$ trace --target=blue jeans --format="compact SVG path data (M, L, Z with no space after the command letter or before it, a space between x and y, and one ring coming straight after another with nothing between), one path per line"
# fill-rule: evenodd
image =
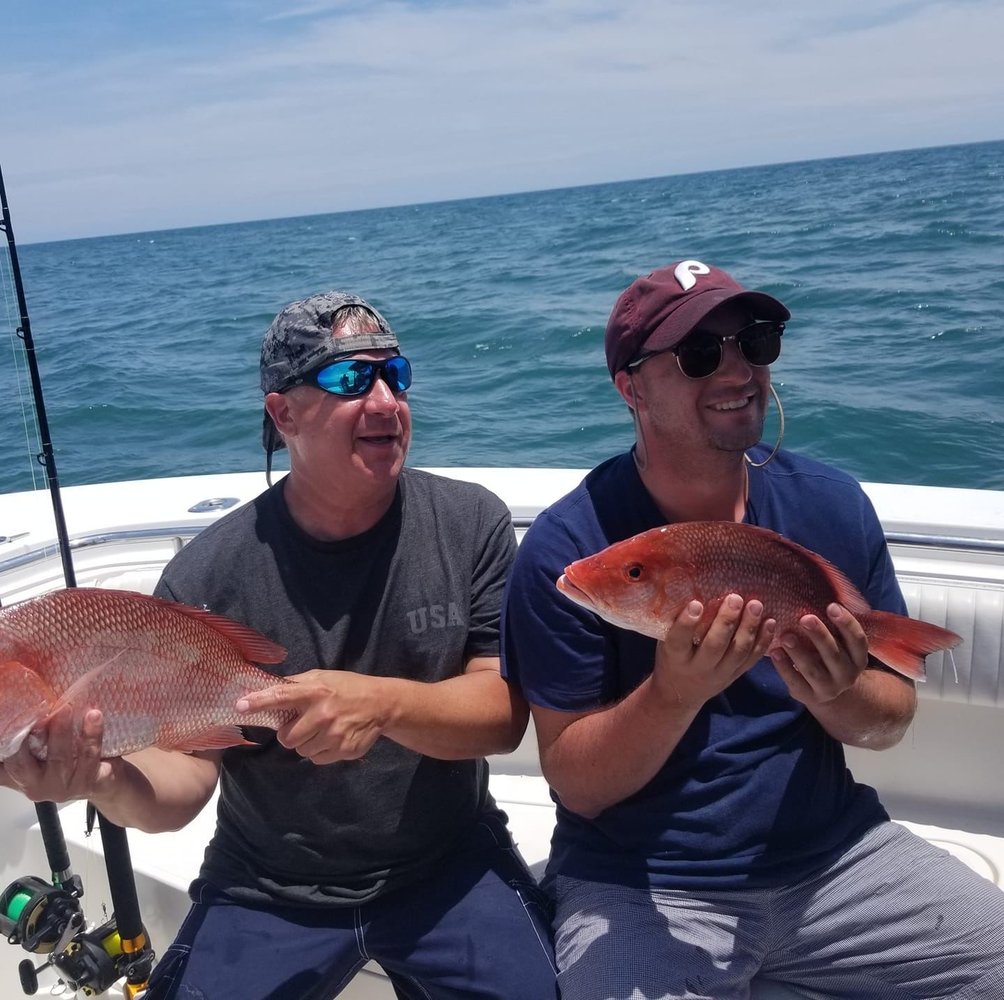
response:
M154 970L145 1000L332 1000L368 960L375 961L386 971L400 1000L555 1000L557 993L547 898L537 887L502 821L490 815L482 819L468 844L441 867L434 877L359 906L324 908L253 908L227 900L204 881L192 886L194 902L178 936Z

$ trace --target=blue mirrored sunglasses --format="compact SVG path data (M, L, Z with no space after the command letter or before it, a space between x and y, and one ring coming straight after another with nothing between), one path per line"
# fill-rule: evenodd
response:
M412 383L412 369L410 363L405 357L399 355L376 361L351 358L334 361L296 380L293 385L307 384L316 386L329 393L343 397L356 397L364 395L371 389L377 377L381 377L395 394L406 391Z

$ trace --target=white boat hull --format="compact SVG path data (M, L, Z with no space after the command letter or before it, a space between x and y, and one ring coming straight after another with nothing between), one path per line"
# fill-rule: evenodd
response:
M958 856L1004 889L1004 780L998 763L1004 759L1004 521L1004 493L866 484L890 540L894 561L912 613L958 631L966 639L951 661L943 655L928 657L928 682L921 687L921 706L910 732L898 747L882 753L848 750L854 775L878 788L894 817ZM70 488L62 492L78 584L150 591L166 561L205 525L265 487L261 474L240 474ZM215 821L212 803L192 824L177 833L149 835L130 830L129 841L144 921L155 950L165 949L187 910L186 887L197 870ZM50 501L44 492L0 496L0 602L8 604L63 585ZM555 812L539 770L532 728L517 753L492 760L491 791L508 814L520 851L538 872L546 859ZM434 471L484 483L508 502L520 535L537 511L579 482L584 470L444 469ZM0 788L0 810L5 832L0 889L26 874L49 878L32 804ZM85 912L91 924L103 923L111 909L99 837L85 838L82 802L60 810L73 868L83 878ZM340 995L348 1000L393 1000L393 991L377 969L369 967ZM0 942L0 996L18 996L16 965L26 953ZM757 984L756 1000L782 1000L796 995L770 984Z

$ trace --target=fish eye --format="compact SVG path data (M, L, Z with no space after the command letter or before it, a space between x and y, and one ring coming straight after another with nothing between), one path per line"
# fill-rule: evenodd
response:
M629 580L635 581L641 578L643 574L643 567L639 564L632 564L626 568L625 573Z

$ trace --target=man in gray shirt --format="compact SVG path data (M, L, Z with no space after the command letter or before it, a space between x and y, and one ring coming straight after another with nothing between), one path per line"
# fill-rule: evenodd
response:
M58 719L49 729L50 746L80 762L68 777L33 759L13 761L18 784L33 798L89 798L113 822L150 831L177 829L193 818L220 784L216 831L191 892L193 906L180 932L154 971L146 1000L189 997L332 998L371 958L385 968L400 998L542 1000L557 996L546 903L517 851L489 790L485 754L514 750L527 727L528 707L499 675L499 611L504 581L516 549L506 505L484 488L404 468L412 428L407 393L412 375L393 331L378 311L356 296L330 291L282 309L263 338L261 364L267 468L277 447L289 448L290 473L255 499L206 529L170 562L157 586L157 596L211 609L254 628L287 649L287 660L274 670L292 681L246 697L239 709L284 708L295 714L279 731L249 729L254 746L185 754L152 748L119 760L100 761L101 713L89 712L79 746Z

